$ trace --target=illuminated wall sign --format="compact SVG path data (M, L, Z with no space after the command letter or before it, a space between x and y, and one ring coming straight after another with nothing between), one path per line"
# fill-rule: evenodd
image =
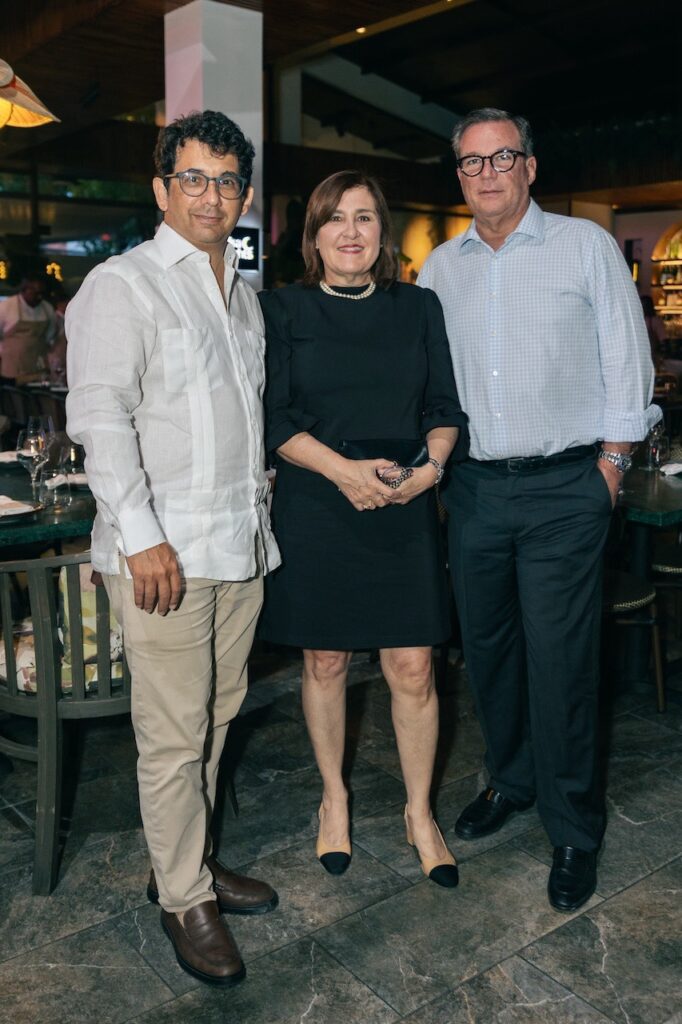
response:
M259 267L260 245L260 229L256 227L245 226L235 228L229 239L230 244L234 247L239 257L239 271L258 271Z
M62 282L63 280L61 265L54 261L46 265L46 272L48 276L53 276L57 281Z

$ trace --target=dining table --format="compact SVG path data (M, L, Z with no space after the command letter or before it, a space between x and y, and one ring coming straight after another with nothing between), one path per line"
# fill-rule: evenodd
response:
M629 571L645 580L651 577L652 552L653 542L656 530L665 529L682 525L682 475L663 475L658 469L648 470L641 466L635 466L626 474L617 507L629 525ZM650 636L648 630L638 629L633 631L628 646L628 656L622 668L622 685L626 687L649 680Z
M617 505L627 521L631 523L631 546L630 571L643 578L649 578L651 566L651 548L653 540L653 531L658 528L670 528L682 523L682 475L664 475L658 469L648 470L642 467L633 467L624 479L622 492Z
M14 515L0 515L0 560L8 560L13 557L11 549L34 545L58 543L65 539L88 536L91 531L95 513L95 501L85 482L71 487L71 499L68 506L56 509L38 507L32 511ZM15 461L2 461L0 465L0 494L20 502L33 503L31 483L28 471Z

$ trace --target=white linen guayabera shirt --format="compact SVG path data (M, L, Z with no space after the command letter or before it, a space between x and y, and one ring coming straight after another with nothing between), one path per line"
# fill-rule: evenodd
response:
M66 319L68 374L67 427L70 438L85 446L87 477L98 507L92 538L92 566L111 575L119 572L119 553L130 555L167 540L176 550L184 577L236 581L255 576L257 538L266 573L280 564L279 553L269 526L263 440L264 328L257 297L236 271L237 257L229 244L225 252L224 302L206 254L163 223L153 239L93 269L67 308Z

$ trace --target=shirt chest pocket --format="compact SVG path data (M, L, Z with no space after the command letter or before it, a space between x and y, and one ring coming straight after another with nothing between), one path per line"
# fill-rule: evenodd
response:
M214 342L206 328L171 328L160 331L164 381L166 391L177 394L193 389L210 391L224 384L224 374Z
M240 350L247 377L256 392L261 396L265 379L264 356L265 342L262 334L244 326L240 326L241 338Z

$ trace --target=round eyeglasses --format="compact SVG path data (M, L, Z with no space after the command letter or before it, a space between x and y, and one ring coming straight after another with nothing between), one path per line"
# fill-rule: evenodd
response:
M470 177L479 175L482 171L486 160L490 162L491 167L497 172L504 173L512 170L518 157L526 157L525 152L504 148L488 156L482 156L473 154L461 158L456 161L458 167L465 175Z
M169 179L177 178L181 189L185 195L195 198L205 194L210 182L214 182L221 197L225 199L237 199L242 196L247 185L247 181L239 175L228 173L215 177L209 177L201 172L190 169L185 171L164 176L163 180L167 189Z

